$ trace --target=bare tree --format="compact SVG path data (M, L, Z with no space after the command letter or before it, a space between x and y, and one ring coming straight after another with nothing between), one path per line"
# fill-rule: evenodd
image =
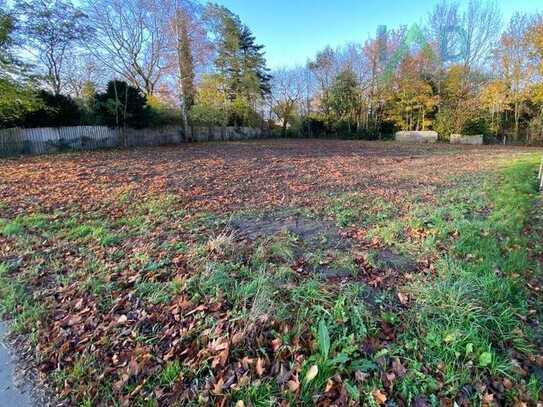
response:
M90 29L86 23L87 18L83 12L74 6L70 1L58 0L19 0L16 6L21 26L21 30L24 37L23 42L26 46L26 51L33 55L41 64L44 68L44 78L46 83L56 95L65 91L66 84L64 73L68 65L67 56L72 49L76 48L79 43L88 37Z
M109 78L110 72L104 69L101 63L92 55L87 52L78 50L67 54L71 64L67 64L64 75L65 77L65 92L77 98L81 98L86 88L91 84L95 87L100 88L104 88Z
M168 40L164 29L165 17L159 0L96 0L88 3L88 14L94 29L93 41L89 45L88 49L98 60L116 74L141 91L146 95L152 95L163 76L168 68L166 55Z
M469 73L473 68L477 68L486 62L491 55L491 51L495 46L500 34L502 21L501 14L495 1L489 0L485 2L478 0L470 0L468 4L467 9L463 14L462 21L462 26L464 38L463 55L463 61L465 69Z
M447 64L458 62L462 59L464 46L465 37L458 2L453 2L443 1L435 6L428 16L426 30L427 37L435 52L436 62L440 69L443 70Z
M298 108L304 101L305 91L305 72L303 68L294 68L292 69L280 69L272 73L272 97L271 101L272 105L272 111L280 122L282 130L282 136L285 137L289 125L291 125L295 117Z

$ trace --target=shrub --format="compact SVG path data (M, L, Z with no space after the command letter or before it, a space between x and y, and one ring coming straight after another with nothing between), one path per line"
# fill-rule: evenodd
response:
M75 126L80 125L82 120L82 112L79 106L71 97L60 94L56 95L43 90L38 93L38 98L41 102L41 108L27 114L22 122L25 127L33 128L34 127L52 127Z

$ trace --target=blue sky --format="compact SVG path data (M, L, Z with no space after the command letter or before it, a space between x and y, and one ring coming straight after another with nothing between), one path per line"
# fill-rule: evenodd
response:
M258 42L266 45L266 54L270 67L301 65L326 45L336 46L351 42L364 42L369 36L373 36L378 25L386 25L391 28L404 24L420 23L439 0L214 0L218 3L226 6L241 17L242 21L250 27L256 36ZM517 10L528 12L543 11L543 4L541 0L502 0L497 2L506 20Z

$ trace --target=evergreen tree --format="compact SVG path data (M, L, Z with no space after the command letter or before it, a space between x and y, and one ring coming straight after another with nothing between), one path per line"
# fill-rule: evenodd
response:
M347 124L349 134L352 130L352 123L355 121L356 111L359 105L360 96L358 79L351 69L346 69L338 74L323 101L324 107L330 114L329 120Z
M109 81L106 92L96 95L96 109L103 122L110 127L122 127L127 126L137 128L141 128L145 126L149 115L146 106L146 98L138 89L127 84L125 81Z
M257 102L270 92L270 83L271 77L267 68L262 45L257 44L251 30L240 21L239 17L224 7L216 5L209 5L206 15L211 23L215 38L215 44L217 56L215 62L215 67L222 84L221 88L231 105L230 110L231 114L230 123L238 125L247 123L255 114Z
M37 97L41 100L42 104L41 108L26 115L22 124L26 127L30 128L39 127L53 127L76 126L81 125L83 117L82 111L76 102L71 97L60 94L55 94L44 90L40 90Z
M249 92L257 92L260 96L264 96L269 93L271 89L270 84L271 77L269 73L269 70L266 66L266 61L263 50L264 46L256 44L254 36L248 27L244 25L240 31L240 39L241 65L243 82L241 92L245 90Z

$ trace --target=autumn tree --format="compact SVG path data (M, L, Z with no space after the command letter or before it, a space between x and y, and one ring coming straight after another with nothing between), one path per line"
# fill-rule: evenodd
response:
M532 82L535 73L535 68L530 60L530 50L529 31L533 22L529 16L517 13L512 18L506 30L502 35L498 49L496 51L496 58L502 79L505 83L508 90L508 98L509 102L512 106L513 116L513 136L516 141L519 137L519 132L521 115L525 107L525 103L529 98L529 94Z
M391 91L389 102L389 118L395 122L397 126L403 130L426 130L428 126L428 122L427 115L433 110L436 105L437 100L431 85L421 72L421 56L418 57L406 56L403 60L397 72Z
M322 99L326 99L331 85L338 72L337 71L336 56L334 51L331 47L327 47L317 54L314 60L308 63L308 68L313 74L319 85L319 97Z
M191 122L197 125L212 126L226 126L228 122L229 108L230 102L221 88L222 84L222 79L218 75L208 74L203 76L200 84L197 89L195 100L195 104L190 112L190 118Z
M532 128L535 134L537 134L539 141L543 140L543 15L540 15L535 18L533 23L528 32L528 38L530 50L530 59L536 73L536 79L531 86L531 94L535 109L534 117L532 120Z
M494 134L497 136L502 133L504 125L504 115L509 109L509 90L506 82L500 79L495 79L485 84L481 89L479 98L481 103L481 107L490 113L490 127Z

